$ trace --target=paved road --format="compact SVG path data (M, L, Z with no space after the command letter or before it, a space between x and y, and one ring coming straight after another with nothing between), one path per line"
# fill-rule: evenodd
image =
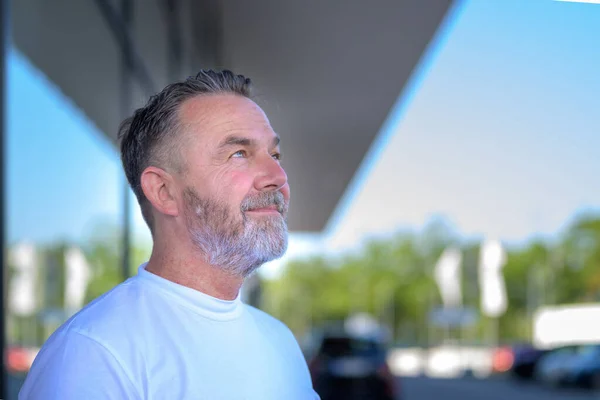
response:
M553 390L544 388L534 384L513 382L509 380L501 379L480 380L472 378L458 379L401 378L402 390L402 400L434 400L438 399L449 400L539 400L600 400L600 395L581 390Z
M600 394L594 394L586 391L572 390L553 390L542 388L534 384L518 383L501 379L484 380L472 379L440 379L418 378L401 378L402 395L401 400L511 400L600 400ZM10 375L7 383L10 394L7 400L16 400L19 387L23 380Z

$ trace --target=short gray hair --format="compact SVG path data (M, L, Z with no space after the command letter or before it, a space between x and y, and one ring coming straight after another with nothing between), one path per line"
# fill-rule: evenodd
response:
M153 233L153 220L151 206L144 194L141 185L141 174L149 166L179 168L173 164L176 160L180 142L176 137L179 130L178 112L182 104L187 100L200 95L225 93L229 93L251 98L251 80L242 75L236 75L228 70L219 71L207 70L202 70L195 76L189 77L185 81L173 83L167 86L159 93L151 97L145 106L136 110L132 116L123 121L119 128L121 159L127 179L140 205L144 219Z

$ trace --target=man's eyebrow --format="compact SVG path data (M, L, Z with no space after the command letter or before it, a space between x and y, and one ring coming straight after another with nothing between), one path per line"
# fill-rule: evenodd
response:
M219 144L218 148L221 149L232 146L240 146L247 147L256 145L256 140L249 138L232 135L227 137ZM280 142L280 136L275 136L272 141L272 146L275 147L279 146Z
M251 146L255 144L255 140L248 138L237 136L228 136L220 143L218 147L221 149L226 147L235 146Z

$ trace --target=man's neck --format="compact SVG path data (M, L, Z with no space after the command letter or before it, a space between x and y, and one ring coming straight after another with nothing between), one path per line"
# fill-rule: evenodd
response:
M185 257L169 255L164 255L154 249L146 268L147 271L173 282L199 291L216 298L224 300L234 300L238 295L243 282L242 277L232 275L216 267L206 263L201 259L197 257Z

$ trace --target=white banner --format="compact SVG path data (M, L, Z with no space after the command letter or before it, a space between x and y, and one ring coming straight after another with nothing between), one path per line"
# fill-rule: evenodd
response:
M68 249L65 255L66 278L65 291L65 308L70 315L83 307L87 287L91 273L90 267L82 251L75 247Z
M434 277L438 286L443 301L444 307L449 308L462 307L462 296L461 273L462 254L459 248L453 247L449 247L443 252L434 269Z
M34 313L37 309L36 287L38 260L35 247L33 245L25 243L19 243L9 250L9 264L13 267L14 272L9 284L9 291L8 306L11 313L18 316L28 316Z
M505 251L499 241L495 240L487 240L482 245L480 253L479 274L479 279L481 294L481 308L483 313L490 317L498 317L504 314L508 306L505 284L502 269L506 263L507 259Z

